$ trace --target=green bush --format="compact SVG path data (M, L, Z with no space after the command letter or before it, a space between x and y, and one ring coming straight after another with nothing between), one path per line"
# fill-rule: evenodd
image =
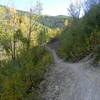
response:
M96 62L99 63L100 63L100 44L98 44L95 49L94 52L94 53L96 56Z
M100 9L100 5L95 5L97 6L92 7L86 15L82 18L79 18L81 19L75 21L63 30L61 36L59 37L61 44L58 50L58 54L65 60L70 61L78 61L89 54L89 53L93 52L95 47L99 44L100 44L100 23L99 25L100 21L100 16L99 18L100 13L98 9Z
M3 67L0 68L0 100L41 100L41 96L39 92L40 86L41 81L44 80L44 75L46 71L47 66L51 63L52 63L52 57L44 48L38 47L34 47L36 48L31 48L27 51L23 50L23 52L19 53L21 54L17 56L16 61L14 61L10 60L5 63L3 63Z

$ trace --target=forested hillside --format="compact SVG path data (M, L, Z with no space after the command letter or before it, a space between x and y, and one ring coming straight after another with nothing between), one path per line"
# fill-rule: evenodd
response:
M70 18L71 20L71 17L62 15L54 16L50 16L44 15L42 16L36 21L43 25L49 28L55 29L56 28L63 28L64 26L65 21L69 20ZM18 10L16 10L19 15L22 16L26 16L24 15L29 16L29 12ZM2 8L6 10L8 9L6 8L8 7L4 6L1 5ZM34 17L34 14L33 15Z
M50 28L63 28L64 26L65 21L70 19L72 17L62 16L64 15L61 15L57 16L44 16L38 20L40 23Z

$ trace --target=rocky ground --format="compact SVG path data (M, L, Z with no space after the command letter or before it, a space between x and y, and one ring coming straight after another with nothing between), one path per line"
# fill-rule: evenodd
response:
M99 67L93 67L91 64L92 60L89 60L89 57L87 57L83 60L78 63L73 63L73 64L65 62L58 57L55 51L55 49L54 47L49 45L49 46L46 47L52 54L54 58L54 62L50 67L47 74L46 75L46 81L44 83L43 100L100 100L100 71Z

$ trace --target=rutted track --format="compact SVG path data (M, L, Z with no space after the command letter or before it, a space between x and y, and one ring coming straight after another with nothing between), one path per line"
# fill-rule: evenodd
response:
M48 46L49 47L46 47L52 54L54 58L54 64L51 65L49 72L47 75L47 78L45 86L45 91L43 96L43 100L100 100L100 70L99 68L95 68L89 63L92 61L85 62L73 63L74 64L64 62L58 57L54 49Z

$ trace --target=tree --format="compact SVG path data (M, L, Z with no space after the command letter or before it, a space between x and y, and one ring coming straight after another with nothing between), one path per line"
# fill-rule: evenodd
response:
M39 1L41 0L37 0L36 3L36 4L33 9L32 12L34 14L36 14L41 15L42 13L43 7L41 2Z
M8 8L3 8L5 9L3 15L1 12L2 16L1 14L2 18L1 16L2 23L1 26L0 43L3 47L4 50L6 51L7 55L11 56L14 61L16 57L16 52L17 48L16 45L18 44L16 44L18 39L17 36L19 28L20 24L19 26L20 23L19 18L20 18L18 14L15 9L10 8L6 7Z
M73 2L72 0L69 2L71 2L69 7L68 8L69 15L73 17L74 18L78 18L79 19L80 18L81 8L81 1L79 2Z
M77 6L73 4L71 4L68 10L69 11L69 15L70 15L74 18L79 18L81 9L80 6Z
M88 13L89 9L91 9L91 7L93 7L95 5L100 3L100 0L91 0L93 1L89 0L84 0L83 5L82 3L82 8L84 12L84 14Z
M31 8L30 7L29 19L29 23L28 27L29 25L28 29L28 33L27 37L28 37L27 49L29 49L31 41L32 32L34 31L35 24L37 23L37 19L41 16L37 15L33 15L32 11L33 13L33 9Z
M12 40L12 59L15 60L16 58L16 34L18 26L18 16L15 14L17 13L15 9L11 9L10 7L9 12L10 24L12 28L12 37L13 35Z
M27 48L31 47L30 46L32 33L33 33L35 25L36 25L37 21L41 16L40 16L42 13L43 8L42 7L42 2L41 4L40 0L37 0L36 5L35 6L30 8L30 11L28 17L29 15L29 24L28 35L28 39Z
M90 8L97 4L100 3L100 0L91 0L93 1L89 0L81 0L78 2L79 1L75 2L76 1L72 2L74 1L72 0L70 1L70 5L68 9L69 13L69 15L73 17L74 18L80 18L81 12L84 12L84 16L87 12L88 14L89 9L92 9Z

